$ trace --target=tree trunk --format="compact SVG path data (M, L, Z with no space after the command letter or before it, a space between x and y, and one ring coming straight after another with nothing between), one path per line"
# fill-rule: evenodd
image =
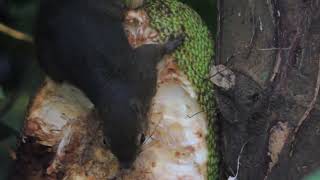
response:
M241 0L219 0L219 23L217 43L217 53L216 64L223 64L232 69L236 76L236 84L232 90L218 90L217 96L221 114L220 128L222 144L223 165L226 177L235 175L237 170L237 159L240 155L238 179L255 180L260 179L281 180L298 180L320 167L320 131L319 110L318 93L320 81L320 63L320 13L319 9L320 1L316 0L269 0L263 1ZM243 153L239 152L243 146Z

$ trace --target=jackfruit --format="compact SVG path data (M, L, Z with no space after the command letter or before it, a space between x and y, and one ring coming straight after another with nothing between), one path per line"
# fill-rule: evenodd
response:
M159 42L162 43L168 40L173 35L185 34L185 43L175 51L173 55L179 67L187 76L192 83L198 95L198 100L204 113L206 113L208 121L208 130L207 143L209 152L208 165L208 179L218 179L218 162L219 160L215 142L216 142L215 125L214 127L215 115L215 109L214 92L213 84L208 80L210 68L213 62L214 50L213 40L207 27L198 14L192 9L186 5L176 0L148 0L143 8L147 13L150 19L150 26L159 32Z

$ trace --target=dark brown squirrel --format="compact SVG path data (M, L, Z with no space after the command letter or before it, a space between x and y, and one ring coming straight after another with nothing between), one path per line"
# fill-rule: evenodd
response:
M123 168L129 168L136 158L144 139L143 128L147 122L147 113L150 107L152 98L155 94L156 90L157 71L155 67L165 54L170 53L176 49L183 41L183 36L173 38L164 44L160 44L144 45L135 49L130 46L122 24L126 8L119 0L41 0L35 31L35 42L40 65L49 76L54 80L58 82L65 81L74 85L83 91L95 106L104 123L104 129L105 139L111 150L118 159Z

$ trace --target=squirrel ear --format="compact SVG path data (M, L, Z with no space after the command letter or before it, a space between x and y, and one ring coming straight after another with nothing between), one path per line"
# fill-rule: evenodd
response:
M179 35L175 37L174 35L171 35L169 39L164 45L164 53L166 54L171 53L175 50L181 45L182 45L185 39L186 34L179 34Z

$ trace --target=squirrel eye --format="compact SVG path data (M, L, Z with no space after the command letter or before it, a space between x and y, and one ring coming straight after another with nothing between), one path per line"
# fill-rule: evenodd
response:
M145 136L142 132L142 134L140 134L140 144L143 144L144 143L146 139L145 140Z

